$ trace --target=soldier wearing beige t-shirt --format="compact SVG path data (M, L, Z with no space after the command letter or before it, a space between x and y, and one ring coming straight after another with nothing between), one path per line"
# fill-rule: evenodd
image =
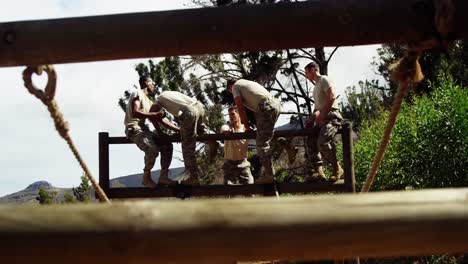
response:
M171 142L164 144L156 144L153 139L154 135L145 124L145 120L148 119L153 123L163 119L163 112L152 111L151 107L153 103L148 96L153 95L155 91L155 86L153 80L148 76L145 75L140 77L139 81L141 89L134 91L130 96L127 107L124 123L126 136L140 148L145 154L144 160L145 164L142 184L147 187L154 188L158 186L151 178L151 170L154 165L159 152L161 152L161 167L159 180L158 184L170 184L174 183L168 177L169 169L172 159L173 148ZM160 128L155 125L156 130Z
M250 167L250 163L247 159L248 151L248 141L245 139L240 139L236 140L224 140L224 157L225 161L223 166L224 176L224 184L231 184L238 183L245 184L251 184L254 182ZM239 133L245 131L244 127L240 120L240 117L235 106L234 106L229 109L229 114L230 124L221 127L221 132L225 134L233 133Z
M228 91L232 93L242 122L244 125L246 132L251 130L250 126L249 126L244 106L255 113L257 132L256 142L258 155L262 164L263 172L256 182L262 184L274 182L274 172L271 157L271 153L270 142L273 137L273 130L281 109L280 102L275 98L262 86L255 82L243 79L235 81L233 80L228 80L227 85Z
M340 128L342 119L341 115L338 111L334 85L328 76L321 75L319 71L319 66L314 62L310 62L305 68L306 79L316 82L313 90L314 108L313 114L305 126L313 130L313 135L307 138L307 152L315 173L306 179L310 181L326 179L323 170L323 162L322 158L328 162L332 166L333 172L330 181L334 182L340 179L343 175L343 171L338 161L336 154L336 147L335 136Z
M204 134L208 132L208 130L203 121L205 114L205 110L202 103L193 98L176 91L164 91L155 100L153 108L157 111L164 109L178 119L180 123L180 128L172 124L163 124L168 128L177 132L180 132L185 169L189 172L189 178L183 180L181 183L191 185L199 185L199 173L195 155L196 141L196 135L199 133ZM216 148L214 142L210 142L210 149Z

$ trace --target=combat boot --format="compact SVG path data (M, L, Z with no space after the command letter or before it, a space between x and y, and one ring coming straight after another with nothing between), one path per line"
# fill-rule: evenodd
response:
M313 182L326 181L326 177L323 170L323 166L321 164L319 165L315 165L314 167L314 171L311 176L310 174L308 177L306 177L305 181L309 182Z
M157 187L157 185L151 178L151 171L144 171L142 183L145 187L151 188L153 189Z
M187 185L196 186L200 185L199 181L198 176L188 176L190 177L186 178L183 180L181 182L182 185Z
M161 169L160 171L160 175L158 184L163 185L173 185L177 183L177 182L170 179L169 179L168 175L169 173L169 169Z
M333 165L333 174L334 175L330 176L330 182L335 182L342 178L344 172L342 168L341 167L338 162Z

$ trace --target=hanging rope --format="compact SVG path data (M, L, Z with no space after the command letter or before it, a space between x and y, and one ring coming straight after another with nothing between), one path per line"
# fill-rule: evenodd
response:
M28 66L23 72L23 76L24 84L28 91L44 103L47 107L54 122L56 130L67 143L69 147L90 181L91 182L100 201L110 203L110 201L104 192L95 180L74 144L68 132L69 128L68 124L63 117L54 98L55 94L57 75L52 65L43 65L35 67ZM40 76L44 70L48 74L48 80L44 92L35 86L32 81L32 74L35 73Z
M361 192L369 192L382 160L391 135L392 130L401 107L403 99L406 95L409 88L422 81L424 77L418 60L424 50L431 49L440 46L448 48L453 39L453 22L455 11L453 0L434 0L435 16L434 21L436 32L434 37L429 39L409 44L406 56L390 66L389 69L392 74L392 79L399 83L398 90L384 132L380 145L373 162L365 183L362 188Z

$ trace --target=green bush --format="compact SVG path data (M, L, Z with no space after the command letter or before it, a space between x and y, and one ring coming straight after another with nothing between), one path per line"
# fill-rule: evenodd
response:
M396 190L408 188L428 188L468 186L468 121L468 91L456 85L450 80L444 80L433 87L433 93L415 99L411 104L404 103L392 133L392 136L380 168L372 188L374 190ZM362 185L366 178L378 147L388 118L389 113L386 111L381 113L379 117L371 122L364 125L359 138L355 145L355 170L358 185Z

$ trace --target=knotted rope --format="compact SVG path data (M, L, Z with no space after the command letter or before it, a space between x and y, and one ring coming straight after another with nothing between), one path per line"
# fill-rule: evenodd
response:
M28 66L23 72L23 76L24 84L28 91L44 103L47 107L54 122L56 130L67 143L69 147L90 181L98 196L100 201L110 203L109 199L99 185L98 185L78 151L73 142L68 132L69 130L68 122L65 121L54 98L56 89L56 85L57 75L52 65L43 65L35 67ZM35 73L41 75L44 70L48 76L48 80L44 91L37 88L32 81L32 74Z
M380 145L373 162L372 166L365 183L362 188L361 192L368 192L374 180L384 155L397 117L400 110L403 99L407 93L408 89L423 80L424 78L418 59L424 50L431 49L440 46L447 48L452 41L453 22L455 11L453 0L434 0L435 15L434 20L435 29L437 30L436 34L432 38L408 44L407 55L390 66L389 69L392 74L392 79L399 83L398 90L384 132Z

